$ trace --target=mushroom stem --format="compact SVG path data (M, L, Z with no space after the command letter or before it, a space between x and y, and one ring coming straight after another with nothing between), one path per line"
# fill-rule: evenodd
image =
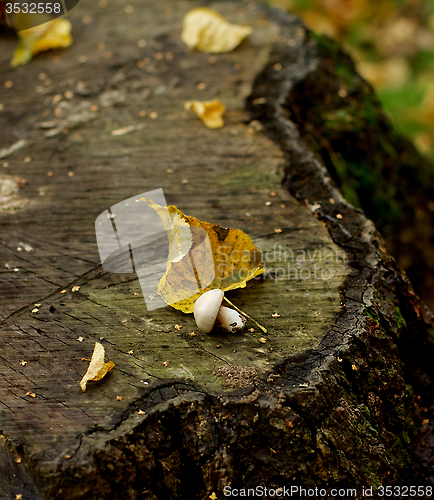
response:
M237 332L243 329L246 322L246 318L236 311L225 306L221 306L218 313L217 318L217 324L227 331L231 333Z
M255 324L265 333L267 333L267 332L266 328L261 325L255 320L248 315L236 306L228 299L224 295L224 300L229 303L232 307L247 318L249 319Z

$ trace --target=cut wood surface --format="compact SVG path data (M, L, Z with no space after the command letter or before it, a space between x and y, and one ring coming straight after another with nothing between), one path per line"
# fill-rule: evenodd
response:
M433 320L384 249L371 222L343 199L280 106L293 85L316 68L316 41L297 18L258 4L230 1L205 3L232 21L253 26L253 33L231 54L212 55L189 51L180 38L183 17L197 2L166 3L130 1L134 13L126 13L122 2L111 3L83 1L70 14L75 42L68 50L42 54L25 67L7 69L16 40L2 32L0 104L1 207L0 406L0 485L4 498L16 498L111 499L206 498L214 492L222 498L225 485L312 486L392 484L413 477L420 468L409 442L410 416L416 411L409 383L429 374L429 333ZM230 300L269 330L266 335L251 321L242 333L200 333L192 316L168 307L147 311L137 275L109 273L101 266L95 234L95 218L115 204L162 187L168 203L201 220L245 231L262 252L266 272L239 290L228 293ZM224 128L210 131L184 104L191 99L208 100L219 98L227 108ZM116 365L102 381L89 384L84 394L79 387L96 341ZM401 364L419 357L419 365L405 374Z

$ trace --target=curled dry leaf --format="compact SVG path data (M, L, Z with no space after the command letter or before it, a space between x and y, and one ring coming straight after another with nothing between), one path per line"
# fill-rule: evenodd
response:
M115 365L112 361L107 362L109 363L104 363L104 348L102 344L96 341L92 356L86 373L80 382L80 386L83 392L85 392L87 383L89 381L97 381L102 379Z
M19 42L15 49L11 63L12 67L29 63L34 55L47 50L67 47L71 45L73 40L70 33L72 25L68 19L59 18L61 19L55 19L35 27L18 32ZM22 13L21 16L27 15Z
M181 36L182 40L191 50L195 49L201 52L208 53L224 53L229 52L236 48L252 31L251 26L243 26L229 23L222 15L212 9L204 7L198 7L189 11L184 18L183 25L183 30Z
M212 129L219 128L223 127L224 122L222 117L226 109L224 105L218 99L210 101L199 101L195 100L189 101L185 104L185 109L188 110L192 109L207 127Z

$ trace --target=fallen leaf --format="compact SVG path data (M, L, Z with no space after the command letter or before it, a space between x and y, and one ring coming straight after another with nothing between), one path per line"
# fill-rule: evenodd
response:
M27 29L18 32L19 42L15 49L11 63L12 67L29 63L34 55L50 49L61 48L65 48L72 44L72 38L70 34L72 25L68 19L55 19L41 25ZM17 14L18 15L24 16L27 14Z
M272 318L279 318L280 317L280 313L279 315L276 311L276 313L272 314Z
M200 295L211 289L219 289L226 291L245 287L248 281L264 272L261 253L248 235L241 230L223 227L199 220L194 217L185 215L173 205L162 207L145 198L139 200L147 202L159 215L168 234L169 246L169 254L166 271L160 280L157 291L166 303L173 307L186 313L193 313L194 303ZM204 239L204 229L208 237Z
M80 382L80 386L83 392L85 392L87 383L89 381L99 381L115 366L113 362L104 363L104 349L103 345L98 342L96 342L90 363L87 371Z
M145 415L146 413L146 412L142 410L138 410L138 415Z
M193 243L193 238L188 221L183 218L183 214L181 212L177 213L176 207L172 207L176 210L170 210L170 207L163 207L146 198L142 198L137 201L144 201L156 211L162 221L163 226L169 237L169 244L168 263L180 261L189 251Z
M207 127L212 129L219 128L223 127L224 122L222 117L226 109L224 105L220 101L216 99L211 101L199 101L195 100L189 101L185 103L185 108L188 112L191 108Z
M184 18L181 39L191 50L195 49L201 52L208 53L224 53L229 52L236 48L252 31L251 26L244 26L230 23L221 15L212 9L204 7L198 7L189 11Z

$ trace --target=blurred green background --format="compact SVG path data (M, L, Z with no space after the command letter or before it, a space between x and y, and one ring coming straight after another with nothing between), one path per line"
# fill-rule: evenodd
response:
M373 85L380 100L398 132L412 140L418 151L434 160L434 0L269 0L269 4L300 15L307 26L318 33L325 34L339 41L355 61L359 73Z

